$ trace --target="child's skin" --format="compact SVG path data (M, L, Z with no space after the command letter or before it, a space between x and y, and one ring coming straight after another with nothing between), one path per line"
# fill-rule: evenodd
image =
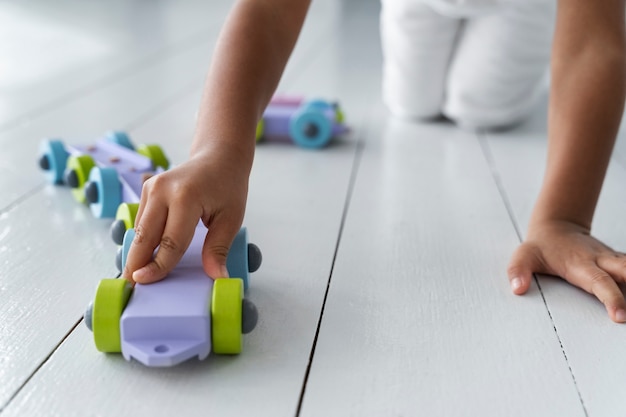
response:
M204 271L211 277L227 277L226 255L244 217L249 176L254 156L256 125L279 82L280 77L297 39L309 6L310 0L238 0L222 30L208 74L189 161L145 182L136 222L136 237L131 247L123 276L137 283L148 283L160 280L176 265L191 241L198 219L202 219L209 229L203 251ZM594 295L604 304L611 319L616 322L626 322L626 303L618 284L626 283L626 255L608 247L590 235L591 223L622 115L625 95L626 52L624 0L591 1L581 0L559 0L552 59L548 134L549 142L547 167L541 192L534 208L525 240L512 255L508 270L512 291L520 296L528 290L534 272L558 276ZM152 253L159 244L160 248L152 261Z

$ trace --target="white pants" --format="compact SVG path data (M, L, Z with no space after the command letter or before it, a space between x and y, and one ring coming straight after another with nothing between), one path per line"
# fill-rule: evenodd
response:
M403 117L426 119L444 115L465 128L496 128L510 126L524 119L529 113L538 95L545 86L553 33L556 9L555 0L528 0L502 5L496 13L470 18L448 17L436 12L423 0L382 0L381 33L384 59L383 74L383 100L393 114Z

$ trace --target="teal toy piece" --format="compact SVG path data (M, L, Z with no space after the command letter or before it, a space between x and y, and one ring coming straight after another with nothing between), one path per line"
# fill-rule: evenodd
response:
M46 139L41 142L40 149L39 167L45 172L46 179L52 184L63 184L64 173L69 155L61 141L57 139Z
M249 273L254 272L260 267L262 260L261 252L257 246L248 242L248 236L246 227L242 227L236 236L232 244L227 260L227 268L231 276L242 278L244 285L244 289L247 290L249 286Z
M122 193L122 187L116 170L112 168L106 168L95 167L90 171L89 180L85 187L85 193L91 211L94 216L98 218L114 217L118 207L121 203Z
M291 136L295 143L304 148L320 148L326 146L332 137L332 129L331 122L320 110L310 107L305 107L296 112L292 117L290 121L289 131Z
M110 141L126 148L132 151L136 150L129 137L125 132L117 131L110 131L105 134L105 138Z

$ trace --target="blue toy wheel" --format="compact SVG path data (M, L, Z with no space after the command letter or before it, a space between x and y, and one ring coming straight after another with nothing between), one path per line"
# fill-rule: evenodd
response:
M105 136L108 141L115 143L126 148L134 151L135 148L127 134L125 132L117 131L111 131L107 132Z
M248 248L248 237L246 228L242 227L233 241L227 259L227 267L230 277L242 279L244 286L244 291L248 290L249 282L249 271Z
M91 210L93 215L98 218L104 218L115 217L118 206L121 204L122 192L121 184L116 170L112 168L95 167L90 171L89 180L85 187L85 193Z
M61 141L57 139L45 139L40 146L40 153L41 155L39 161L40 168L44 170L46 178L52 184L63 184L63 177L69 155Z
M316 109L308 108L302 108L292 115L290 122L289 131L291 137L298 146L309 148L320 148L326 145L331 140L332 128L331 123L323 112Z
M130 247L135 237L135 229L133 228L127 230L125 234L121 248L121 259L120 272L124 271L125 266Z

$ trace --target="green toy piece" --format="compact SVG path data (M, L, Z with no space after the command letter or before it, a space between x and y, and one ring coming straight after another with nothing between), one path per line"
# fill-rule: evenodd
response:
M138 211L139 205L138 203L121 203L117 210L116 216L116 220L122 220L127 230L135 227L135 221L136 215Z
M242 350L242 304L244 289L242 280L235 278L221 278L215 280L212 295L211 309L212 323L212 348L214 353L221 354L239 354Z
M258 142L262 139L264 131L264 120L261 118L258 122L256 128L256 141Z
M137 147L137 152L142 155L148 157L152 162L153 168L156 169L160 167L166 170L169 168L169 162L165 155L164 151L162 149L159 145L150 145L142 144Z
M80 155L78 156L71 156L68 158L66 172L66 181L71 187L74 198L80 203L86 203L86 198L84 190L84 185L88 180L91 169L96 166L94 159L89 155Z
M102 352L117 353L121 352L120 319L128 301L132 291L132 285L126 280L121 278L119 279L105 279L101 280L98 286L93 304L92 321L92 326L95 344L97 349Z

